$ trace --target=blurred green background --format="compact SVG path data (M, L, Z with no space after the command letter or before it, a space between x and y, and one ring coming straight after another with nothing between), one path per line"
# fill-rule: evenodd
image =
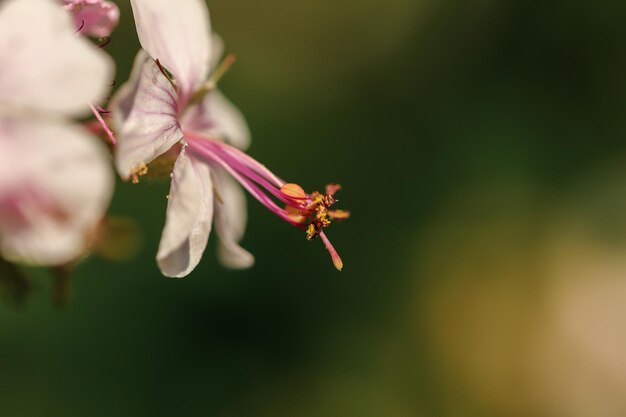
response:
M351 220L331 228L328 235L344 259L344 272L335 271L321 242L310 242L249 198L250 219L243 245L256 256L256 266L244 272L226 270L216 263L213 238L200 266L185 280L166 279L159 274L154 259L164 218L168 183L119 184L110 213L137 219L145 242L138 256L127 263L108 263L96 257L81 265L74 276L71 303L60 310L50 301L51 278L43 271L31 271L33 293L21 308L0 304L0 416L149 416L458 417L507 416L624 417L626 410L626 2L615 0L579 1L467 0L315 0L286 1L210 0L212 23L239 60L222 82L223 91L246 115L254 137L249 153L284 178L312 190L334 181L343 184L340 207L353 211ZM119 1L123 18L107 49L118 61L117 86L126 80L138 45L129 4Z

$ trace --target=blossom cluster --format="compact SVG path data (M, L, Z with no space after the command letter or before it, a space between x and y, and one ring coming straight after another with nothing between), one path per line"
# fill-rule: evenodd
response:
M218 81L234 61L232 54L223 58L222 39L211 30L208 10L203 0L130 0L140 45L130 78L110 96L115 77L115 64L104 48L119 20L119 10L113 2L102 0L6 0L0 7L0 194L0 256L11 262L45 266L67 266L89 255L101 237L115 183L115 170L121 179L138 183L147 173L161 173L167 167L170 180L166 218L156 258L160 270L167 277L185 277L200 263L213 225L219 238L218 257L224 266L243 269L252 266L255 258L240 245L247 219L244 190L282 220L302 230L308 240L320 238L340 271L344 265L324 232L332 222L346 219L350 213L333 208L340 185L329 184L323 192L306 193L299 185L286 182L244 152L250 142L250 133L243 114L218 90Z

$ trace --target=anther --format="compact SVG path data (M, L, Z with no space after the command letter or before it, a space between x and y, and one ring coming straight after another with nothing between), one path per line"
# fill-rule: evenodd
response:
M306 194L304 190L298 185L293 183L290 183L283 185L280 190L283 194L289 197L296 199L304 199L306 198Z
M148 172L148 168L146 164L142 162L142 163L134 167L131 171L131 175L132 183L136 185L139 181L139 177L142 176L146 175Z
M155 62L158 67L160 71L166 78L172 86L176 91L178 90L175 82L172 76L166 68L162 66L162 65L159 60L160 59L156 59Z
M100 38L101 43L98 46L99 48L103 48L107 46L111 41L111 37L110 36L108 37Z
M76 34L81 32L82 28L83 29L85 25L85 23L84 19L81 20L81 24L80 26L75 32Z

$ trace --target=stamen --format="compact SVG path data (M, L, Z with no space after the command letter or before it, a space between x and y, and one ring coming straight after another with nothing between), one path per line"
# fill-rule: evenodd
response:
M219 81L228 71L233 65L236 61L236 55L232 54L228 54L213 72L210 77L206 84L207 86L211 86L215 87Z
M108 37L100 38L101 43L97 46L100 48L103 48L107 46L111 41L111 37L109 35Z
M339 221L345 220L349 218L351 214L349 211L343 210L329 210L328 213L329 216L332 220Z
M286 183L277 177L263 165L241 151L225 143L207 138L198 133L192 132L183 132L189 150L208 163L220 166L242 185L248 192L271 212L290 224L306 232L307 239L312 240L319 235L331 256L335 267L340 271L343 267L343 262L322 230L330 226L332 220L344 220L350 217L349 211L339 210L329 210L337 201L333 195L342 188L337 184L330 184L326 187L325 194L314 192L308 195L299 185L292 183ZM284 203L286 207L281 209L270 196Z
M313 240L318 234L318 233L314 225L310 223L306 231L306 236L307 240Z
M243 164L236 158L233 157L218 147L212 147L213 151L219 154L221 158L232 166L236 166L240 172L253 181L260 185L277 198L287 204L291 204L291 200L289 199L274 186L264 178L263 178L257 173ZM213 144L217 142L212 142Z
M249 167L260 174L263 175L274 183L278 187L282 187L286 182L278 177L263 165L248 155L244 152L236 148L232 147L224 147L224 150L232 154L240 160L242 161Z
M155 62L158 67L160 71L166 78L172 86L176 92L178 90L177 86L172 76L169 72L165 67L163 67L158 58L157 60L156 58Z
M131 179L133 184L137 184L139 181L139 177L142 176L146 175L148 172L148 168L146 164L142 162L142 163L132 168L131 173Z
M305 216L301 214L301 210L295 207L287 205L285 209L286 212L288 217L292 220L292 222L299 224L303 224L307 221Z
M111 131L98 110L92 103L88 103L89 106L92 112L96 118L98 122L109 139L112 145L115 146L117 142L112 131Z
M109 115L112 113L110 110L103 109L103 108L99 106L95 106L96 110L102 115L102 114Z
M269 210L287 222L295 226L301 226L298 224L293 222L280 207L266 195L248 179L244 177L231 166L218 156L202 147L196 147L197 143L191 140L188 144L190 150L199 156L206 158L210 162L216 163L223 168L245 188L249 193Z
M341 185L337 184L328 184L326 187L325 194L329 196L334 196L337 192L341 190Z
M212 73L207 81L202 85L198 89L192 96L188 104L190 106L198 103L209 93L216 88L217 84L221 79L228 71L236 61L236 56L233 54L228 54L222 61L218 66Z
M295 205L300 206L300 202L289 197L280 191L272 182L277 183L277 179L275 175L271 174L267 168L259 169L259 162L251 167L238 156L233 156L232 152L226 152L226 148L224 143L206 139L200 141L192 140L188 144L198 145L202 147L213 155L218 155L223 162L233 168L247 179L251 180L264 188L275 197L284 203L290 205ZM186 138L193 138L189 134L185 133Z
M297 184L289 183L290 184L286 184L281 187L280 191L284 194L295 199L298 199L303 200L307 198L305 191L298 185Z
M81 23L80 27L75 31L75 35L76 34L80 33L83 28L84 28L85 24L85 20L83 19L82 18Z
M200 144L211 146L212 150L216 148L228 154L229 159L233 158L245 165L250 169L273 183L278 188L282 187L286 182L278 177L262 164L257 161L244 152L238 149L228 145L220 141L215 141L205 137L202 134L191 131L185 131L184 133L185 137L191 141L196 141Z

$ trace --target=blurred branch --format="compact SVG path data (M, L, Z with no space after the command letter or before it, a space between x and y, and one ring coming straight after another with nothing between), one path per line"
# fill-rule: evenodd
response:
M64 266L59 266L51 268L50 271L52 275L53 282L52 283L52 303L58 308L65 308L68 304L71 297L72 288L71 285L71 268L68 264Z
M24 305L31 292L31 286L29 281L25 274L14 264L0 257L0 295L15 307L20 307Z

